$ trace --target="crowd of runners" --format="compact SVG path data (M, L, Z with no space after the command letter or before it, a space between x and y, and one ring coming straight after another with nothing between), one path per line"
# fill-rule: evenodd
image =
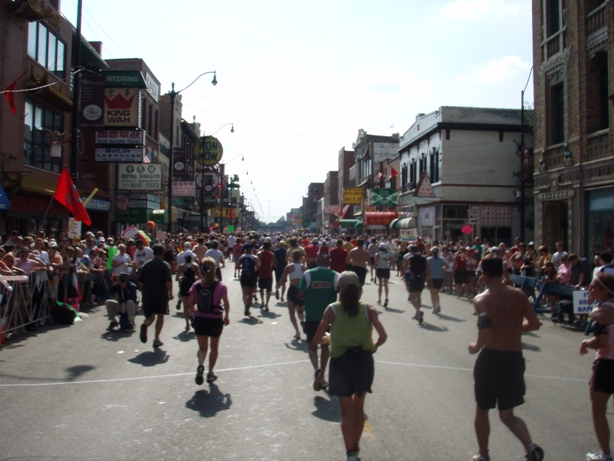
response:
M562 285L588 288L590 300L600 304L586 319L593 332L592 338L582 341L580 354L596 348L597 355L590 384L594 428L602 452L587 454L588 461L611 461L606 406L614 387L614 274L611 253L605 252L595 259L595 268L589 270L585 259L565 252L561 245L553 256L542 246L538 257L533 244L516 243L509 251L504 244L492 246L486 241L426 242L419 238L409 243L389 236L246 234L169 235L165 241L152 241L145 233L135 240L89 233L79 243L60 235L35 238L12 232L1 247L0 275L23 275L38 277L50 288L42 295L53 301L78 297L81 306L106 304L110 330L136 328L135 319L140 302L146 320L138 327L140 341L148 343L150 325L154 328L153 348L163 345L160 337L173 295L173 280L178 283L177 310L183 309L186 333L193 329L198 341L196 385L215 382L220 338L229 320L230 305L227 286L222 279L222 267L232 265L235 278L241 282L243 315L250 318L255 307L268 313L272 297L287 304L294 340L306 340L313 369L313 387L340 398L341 426L348 461L358 460L364 421L364 399L371 390L374 373L373 353L388 339L375 307L360 300L367 277L376 287L378 304L389 310L389 280L394 276L404 281L417 323L423 323L422 291L428 289L433 314L441 313L441 290L473 301L478 327L477 340L469 345L470 354L479 354L474 371L476 404L475 427L479 450L473 461L489 461L489 409L498 408L500 419L523 444L527 460L544 460L544 451L532 441L525 423L512 412L521 403L525 392L521 334L541 327L526 293L511 286L510 274L549 277ZM44 323L31 318L27 325L37 328ZM547 296L545 302L553 306L559 299ZM4 317L8 310L20 307L2 305Z

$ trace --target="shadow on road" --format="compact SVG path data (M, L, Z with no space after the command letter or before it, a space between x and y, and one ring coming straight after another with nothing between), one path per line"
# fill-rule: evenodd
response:
M70 367L66 369L67 374L68 372L68 378L66 378L70 381L74 381L82 375L88 372L88 371L92 371L95 367L90 365L78 365L76 366Z
M157 348L152 351L145 351L141 353L135 357L127 360L132 363L139 364L145 367L149 367L167 362L170 356L163 349Z
M425 322L420 326L424 329L436 332L446 332L450 330L446 327L443 327L431 324Z
M443 314L438 314L438 317L442 320L457 322L459 323L466 322L466 320L464 319L454 317Z
M220 411L228 410L232 404L231 395L229 394L223 394L219 389L217 385L212 383L209 390L203 389L196 391L193 397L186 402L186 408L199 412L201 417L210 418L208 417L213 417Z
M117 342L121 339L127 338L131 336L134 332L134 330L123 330L118 329L111 331L107 331L101 334L101 338L110 341Z
M249 314L251 315L247 318L244 318L239 321L239 323L247 324L249 325L253 325L262 324L262 321L255 317L253 317L253 314Z
M318 418L326 421L335 422L340 422L340 410L339 405L337 399L325 398L320 395L314 396L314 405L317 409L312 412L312 415Z
M397 313L399 314L404 313L407 311L405 310L397 309L389 307L387 307L383 309L385 309L385 312L393 313ZM379 310L378 312L380 312Z
M260 317L266 318L269 319L274 319L281 316L282 315L271 311L267 312L261 311L260 313Z
M541 350L542 349L538 346L533 345L522 342L522 349L525 350L537 352L540 352Z
M189 342L195 339L195 335L193 331L194 330L185 331L185 328L184 330L180 332L180 333L173 337L173 339L176 339L182 342Z
M308 343L304 340L298 340L294 339L289 343L284 343L284 344L288 349L296 351L308 352Z

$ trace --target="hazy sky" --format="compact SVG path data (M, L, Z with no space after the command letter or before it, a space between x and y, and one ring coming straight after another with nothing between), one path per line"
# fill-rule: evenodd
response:
M213 87L207 74L183 93L183 117L190 122L194 116L208 135L226 123L234 122L234 135L225 126L216 135L224 145L224 156L229 174L240 173L245 192L263 221L275 221L294 207L301 207L309 182L324 182L327 172L338 168L337 152L344 146L350 150L360 128L377 135L404 134L419 113L429 113L443 106L520 108L520 92L525 87L532 63L531 1L527 0L312 0L306 3L295 0L172 0L83 0L82 34L89 41L103 41L103 59L143 58L161 84L161 93L169 92L173 81L179 91L203 72L217 70L218 85ZM76 25L76 0L62 0L61 12ZM533 103L532 79L524 99Z

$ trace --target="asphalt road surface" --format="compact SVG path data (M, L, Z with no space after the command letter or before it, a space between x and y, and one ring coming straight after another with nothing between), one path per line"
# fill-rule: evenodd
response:
M339 425L340 415L337 399L312 389L312 372L304 339L295 341L285 304L272 299L269 314L252 308L252 317L244 318L239 282L232 278L232 268L222 271L230 292L231 322L222 335L217 371L219 378L213 385L196 386L194 382L197 342L193 333L184 333L184 322L172 303L161 338L165 345L155 351L150 343L141 344L138 333L108 333L104 307L94 309L75 325L46 327L37 332L11 338L0 351L0 459L5 460L345 460L345 453ZM392 277L389 309L378 306L389 340L375 355L376 367L373 393L366 398L367 421L361 443L361 460L468 460L478 451L473 426L474 401L472 371L475 359L466 349L477 333L471 302L443 294L441 316L425 308L425 323L420 327L414 319L401 278ZM515 412L526 421L534 441L543 447L549 460L584 460L586 452L599 450L592 427L587 383L593 357L577 354L584 334L554 325L544 316L541 330L523 336L527 388L526 403ZM521 460L525 457L520 443L500 422L495 412L491 412L491 460ZM378 300L375 285L366 283L363 299L373 303ZM431 305L428 291L423 292L423 305Z

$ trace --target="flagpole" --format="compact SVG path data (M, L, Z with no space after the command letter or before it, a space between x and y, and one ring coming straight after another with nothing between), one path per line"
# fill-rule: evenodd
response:
M46 211L43 219L41 224L44 231L44 223L45 223L53 201L53 197L52 195L50 202Z
M87 205L92 199L96 194L98 192L98 188L95 188L85 201L83 202L83 206L86 207ZM75 221L74 215L73 217L69 218L68 227L69 230L73 225Z

